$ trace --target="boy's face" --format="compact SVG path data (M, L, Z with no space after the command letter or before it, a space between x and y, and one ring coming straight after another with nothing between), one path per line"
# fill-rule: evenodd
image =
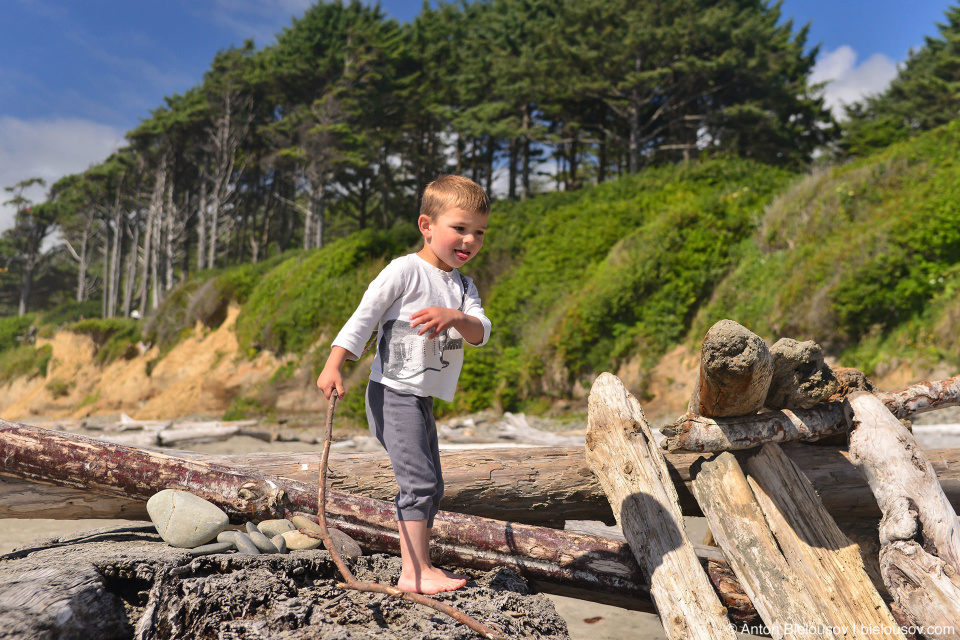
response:
M424 247L418 254L429 263L446 271L461 267L478 253L482 246L489 216L483 213L461 209L457 207L448 207L441 212L433 222L427 215L421 215L418 221L419 228L425 239Z

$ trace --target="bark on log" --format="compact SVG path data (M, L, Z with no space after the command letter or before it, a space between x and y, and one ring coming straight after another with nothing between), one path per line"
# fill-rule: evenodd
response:
M694 490L705 512L715 539L728 557L731 567L774 638L785 638L787 624L795 628L826 627L826 621L796 570L790 566L780 551L775 538L766 524L763 512L738 463L732 454L723 453L716 459L704 464L694 483Z
M727 612L718 599L684 531L681 510L662 455L653 438L640 406L614 375L604 373L595 381L589 399L589 423L586 441L588 463L598 476L633 553L650 580L650 592L668 637L710 640L736 637L728 623Z
M752 448L768 442L810 441L848 431L850 426L844 415L843 404L840 400L820 404L810 409L792 411L784 410L749 416L713 419L687 413L671 425L660 430L667 438L662 445L669 451L684 450L702 452L714 452ZM933 382L922 382L898 392L875 394L899 418L960 404L960 374L949 379Z
M851 394L846 403L847 417L854 426L850 439L851 458L868 481L884 514L879 531L881 544L880 563L884 581L900 610L908 616L912 624L923 628L923 635L928 638L956 637L957 622L960 618L960 523L954 510L941 489L934 470L913 437L879 398L868 393Z
M317 486L244 472L214 464L172 457L168 454L134 449L75 435L71 436L3 421L0 425L0 475L100 492L107 495L126 495L144 500L160 490L170 488L187 490L220 506L235 523L282 517L299 512L316 513ZM650 611L649 591L628 546L618 541L441 511L435 522L433 542L437 561L477 568L511 567L546 590L577 595L577 597ZM327 496L328 516L335 526L374 551L400 552L393 503L330 491Z
M561 528L567 520L599 520L611 523L615 520L604 492L586 463L583 448L514 448L440 452L447 485L443 505L446 510L497 519ZM0 477L0 518L86 519L91 518L147 519L144 502L134 497L106 496L87 491ZM782 449L812 482L832 517L855 526L875 528L881 512L866 481L853 466L844 450L794 443ZM330 489L385 500L393 499L397 489L386 453L335 453L331 453ZM173 450L151 450L156 453L302 482L316 490L317 456L311 453L270 453L239 455L215 455ZM692 471L710 455L684 452L663 453L685 516L703 515L690 491ZM944 491L954 506L960 506L960 449L925 450L940 479ZM740 451L737 458L745 458L749 453Z
M711 327L705 335L702 344L699 374L689 405L689 411L696 414L716 417L744 415L755 412L762 407L770 385L773 370L770 351L762 338L732 320L721 320Z

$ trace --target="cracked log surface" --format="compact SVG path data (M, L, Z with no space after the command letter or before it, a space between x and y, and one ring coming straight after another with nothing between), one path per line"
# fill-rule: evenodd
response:
M381 640L411 640L423 638L476 638L475 633L451 620L411 604L377 595L346 591L337 585L341 579L328 553L322 550L296 551L288 555L247 556L233 553L192 559L185 550L169 547L154 533L131 528L99 530L48 541L40 545L0 557L0 637L63 640L115 639L162 640L207 637L240 637L250 640L303 640L374 636ZM467 572L472 580L460 591L444 594L443 599L479 619L496 623L512 637L568 639L566 625L545 596L531 594L527 583L508 568ZM350 560L351 568L364 579L393 584L400 572L400 558L381 555ZM17 597L28 590L41 596L40 600Z

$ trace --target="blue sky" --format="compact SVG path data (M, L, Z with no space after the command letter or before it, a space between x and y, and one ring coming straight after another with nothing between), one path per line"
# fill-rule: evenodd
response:
M258 47L272 43L273 37L313 2L305 0L0 0L0 188L38 175L51 182L64 175L84 170L123 144L123 136L167 96L187 90L200 80L215 52L253 37ZM811 22L809 45L821 44L814 80L827 82L827 103L835 107L884 88L911 48L923 45L925 35L937 35L936 23L944 20L944 11L956 2L933 0L783 0L784 19L792 18L796 26ZM420 11L421 0L385 0L380 4L390 16L402 21L410 20ZM11 210L0 207L0 230L10 225ZM35 201L43 198L42 190L28 192ZM0 203L8 194L0 192Z

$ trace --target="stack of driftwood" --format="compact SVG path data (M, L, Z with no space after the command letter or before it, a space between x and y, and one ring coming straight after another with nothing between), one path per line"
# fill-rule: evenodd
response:
M687 414L664 432L666 453L657 446L637 400L610 373L599 376L591 392L586 446L441 453L448 490L434 528L434 556L441 563L477 568L512 567L542 590L659 613L670 638L732 638L734 627L781 637L800 634L816 637L909 637L912 628L927 638L954 637L960 620L960 525L952 504L960 504L960 451L922 451L899 418L960 403L960 376L935 383L921 383L897 393L878 393L858 371L827 367L816 344L782 340L772 347L736 323L723 320L705 336L699 380ZM146 518L145 500L166 487L190 491L222 507L235 523L317 512L319 453L218 456L147 447L133 447L0 420L0 518ZM391 469L385 454L333 454L329 460L327 520L373 551L398 552ZM562 529L565 521L619 521L626 540ZM706 515L713 536L703 544L690 543L684 531L683 515ZM782 444L841 436L843 445Z

